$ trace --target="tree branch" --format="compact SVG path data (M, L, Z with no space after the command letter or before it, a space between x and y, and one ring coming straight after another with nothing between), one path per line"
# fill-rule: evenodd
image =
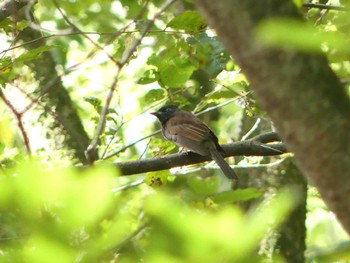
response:
M0 22L7 18L8 17L18 13L19 10L25 6L31 1L29 0L6 0L1 3L0 4Z
M184 152L178 153L155 158L138 160L127 162L116 162L115 164L120 170L122 175L128 175L137 174L154 171L165 170L176 167L183 166L205 162L212 159L208 156L203 156L190 152ZM244 141L221 145L225 152L224 157L235 156L274 156L283 154L288 152L284 144L280 142L271 144L263 144L257 141L248 140L250 141Z
M8 108L10 109L15 116L17 120L18 126L22 135L24 142L26 148L29 155L31 155L32 154L30 144L28 135L24 127L22 119L23 115L23 113L17 111L13 105L11 103L5 96L0 89L0 97Z
M308 3L304 3L306 4L303 4L303 7L311 8L315 8L327 10L332 10L343 11L347 11L347 9L343 6L338 6L323 4Z
M249 141L254 141L262 143L276 142L281 141L281 139L277 132L267 132L269 133L260 134L248 140Z

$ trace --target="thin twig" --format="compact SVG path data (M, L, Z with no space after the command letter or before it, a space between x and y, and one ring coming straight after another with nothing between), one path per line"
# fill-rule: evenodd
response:
M51 110L51 108L45 105L39 101L39 100L41 96L40 96L37 98L33 98L23 89L18 86L15 87L30 100L31 100L31 104L30 102L22 111L21 114L23 114L30 110L30 109L34 107L34 105L38 105L44 109L46 113L47 113L54 118L57 123L63 128L64 128L64 126L61 120L54 111Z
M124 53L120 62L123 66L126 63L135 51L138 46L139 46L141 42L148 32L160 15L174 3L178 0L168 0L164 5L153 17L146 25L140 37L134 41L134 42L129 49L125 52Z
M142 225L127 237L123 240L110 249L111 250L121 249L123 247L127 244L135 237L145 229L146 229L148 225L146 224L144 224Z
M123 147L117 151L108 155L109 156L104 157L104 161L106 159L108 159L119 154L119 153L123 152L127 149L137 144L138 143L147 139L154 136L155 135L161 132L161 130L158 130L146 136L141 138L138 140Z
M127 185L121 186L122 187L113 188L111 191L115 193L116 192L117 192L125 190L136 187L144 183L145 181L144 179L140 179L138 180L137 180Z
M109 93L108 93L105 105L102 110L100 116L100 121L99 121L96 134L87 149L88 161L89 164L92 164L95 160L94 161L95 154L94 154L99 142L100 137L104 130L106 122L109 106L112 100L114 91L115 91L118 81L119 76L122 68L118 68L112 84L110 88L109 89Z
M262 119L258 118L255 123L249 131L243 136L242 135L241 141L243 141L247 139L258 127L261 121L261 120Z
M99 36L105 35L109 35L114 37L117 36L124 34L131 34L138 33L142 32L140 30L136 30L124 31L119 30L116 32L87 32L83 31L79 32L63 33L59 34L57 33L44 36L31 40L15 46L10 47L1 51L0 55L9 51L28 45L32 44L36 42L44 40L55 37L64 37L68 36L85 35L101 35ZM188 34L188 33L180 31L170 30L165 30L162 29L158 30L149 30L148 33L158 33L177 34Z
M99 139L104 130L108 111L113 95L117 85L119 76L123 68L127 63L137 48L141 43L143 39L146 35L155 22L157 18L177 0L171 0L166 2L164 6L158 11L148 23L142 33L140 37L134 41L130 48L125 51L118 65L118 69L113 82L109 90L107 97L106 102L101 112L100 119L97 129L97 131L92 141L88 147L87 151L88 159L88 163L92 164L94 161L94 153L98 145Z
M347 11L347 8L343 6L338 6L323 4L307 3L306 3L302 5L304 6L302 7L313 8L324 9L329 10L346 11Z
M92 43L95 47L104 52L107 57L116 64L118 65L119 62L115 60L113 56L112 56L101 46L86 34L83 34L83 31L79 29L76 25L71 22L70 20L64 13L56 0L52 0L54 4L68 25L70 25L73 29L73 30L77 31L82 34L82 36Z
M0 97L4 102L6 105L12 112L15 116L17 120L19 129L20 129L24 142L24 143L29 155L31 155L31 149L30 145L29 138L26 131L25 130L22 120L23 115L15 109L15 107L10 103L12 102L8 101L4 94L3 94L0 89Z

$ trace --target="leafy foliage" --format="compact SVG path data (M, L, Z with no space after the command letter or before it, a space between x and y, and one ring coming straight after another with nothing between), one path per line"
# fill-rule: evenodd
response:
M123 178L109 162L161 156L176 151L176 146L155 136L146 141L155 128L148 112L170 102L196 112L207 109L215 109L200 116L216 132L222 143L241 137L248 131L241 129L244 114L251 118L267 119L250 90L248 81L198 12L193 9L192 1L179 1L159 14L163 1L130 0L112 1L57 1L57 7L50 1L44 0L35 5L34 16L45 40L32 39L27 42L16 42L18 34L30 30L29 24L35 21L5 19L0 22L0 33L6 41L0 59L0 93L11 105L0 104L0 261L11 262L238 262L284 261L277 252L263 241L273 235L299 202L297 190L265 188L260 182L267 173L276 174L274 165L270 170L265 170L266 159L254 157L240 159L239 166L261 167L257 178L249 172L250 180L258 180L260 186L233 190L215 169L182 168ZM305 14L309 24L294 20L276 19L263 23L256 33L262 44L285 49L327 54L332 67L343 80L350 94L349 82L350 68L348 61L349 17L347 12L330 11L325 14L310 8ZM61 138L66 136L51 128L63 125L55 113L57 109L48 107L46 94L55 82L62 82L66 88L67 97L73 100L85 129L93 139L104 118L104 130L98 137L98 147L100 158L96 167L70 168L76 161ZM310 186L308 224L308 259L331 260L348 259L348 243L341 243L347 238L311 186ZM41 79L37 79L35 61L44 60L51 55L56 64L41 68L40 75L59 76L43 86L38 85ZM27 134L32 151L31 162L28 156L23 133ZM133 51L124 66L119 65L129 51ZM333 232L331 241L325 233L329 226ZM104 106L109 98L111 103L103 114ZM144 33L151 20L155 23ZM22 47L34 45L28 52ZM303 1L294 1L300 8ZM264 128L272 129L268 123Z
M3 252L8 259L19 260L24 257L27 262L37 262L42 260L54 262L70 262L76 260L80 262L91 262L98 258L100 262L106 262L111 258L113 249L125 249L125 246L130 246L128 239L136 233L139 237L121 256L122 263L138 260L140 256L145 258L145 262L154 262L167 258L177 260L186 260L198 262L213 262L218 256L224 259L236 261L252 258L252 253L267 229L277 226L293 204L291 193L282 192L267 205L263 205L250 216L246 216L237 207L227 206L220 208L212 201L202 208L195 203L191 204L180 198L163 191L154 192L130 190L123 192L112 193L113 185L122 183L116 178L115 169L111 167L96 167L81 171L70 169L42 168L42 164L25 162L14 169L10 169L1 174L0 202L3 215L2 223L7 224L12 221L11 225L2 230L3 243L8 247ZM26 241L13 247L17 239L26 239ZM179 245L174 251L173 243L176 239ZM139 214L144 214L145 219L140 221ZM60 257L51 258L54 253L59 253ZM148 253L134 254L139 250ZM240 242L236 242L237 235L241 237ZM11 207L11 214L4 213ZM139 233L140 228L144 231Z

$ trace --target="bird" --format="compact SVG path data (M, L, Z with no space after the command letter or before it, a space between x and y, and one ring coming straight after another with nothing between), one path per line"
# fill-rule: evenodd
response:
M173 142L177 145L188 149L193 152L203 156L210 156L217 164L221 169L225 176L230 179L238 179L237 175L224 159L222 155L225 152L219 143L217 137L208 126L192 113L181 109L176 105L167 105L162 107L157 112L151 112L151 114L157 117L161 124L163 136L168 140Z

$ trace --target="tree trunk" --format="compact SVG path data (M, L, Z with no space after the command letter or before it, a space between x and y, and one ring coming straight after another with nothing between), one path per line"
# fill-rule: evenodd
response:
M350 163L350 106L349 99L339 80L329 66L326 58L321 55L313 55L292 51L279 50L266 47L257 42L254 33L259 22L272 17L285 17L302 19L291 0L243 0L197 0L196 4L205 16L208 22L215 30L228 51L246 74L259 101L271 118L283 139L295 155L296 160L299 166L317 188L325 202L336 215L347 231L350 233Z
M60 135L64 135L64 143L67 148L74 150L74 155L81 163L87 163L85 152L89 144L90 140L82 125L81 121L79 117L72 101L67 91L63 86L60 78L55 69L56 64L50 52L45 52L37 59L31 61L28 65L33 71L39 83L39 89L42 96L41 102L54 111L56 116L56 123L51 124L52 128L60 128ZM16 1L18 2L9 0L1 4L0 5L4 10L0 10L0 21L9 16L13 16L18 20L23 14L20 9L30 2L26 0ZM42 36L40 32L28 27L19 34L17 39L26 42L41 38ZM45 40L42 39L23 46L28 50L46 45ZM95 152L95 158L97 155Z

